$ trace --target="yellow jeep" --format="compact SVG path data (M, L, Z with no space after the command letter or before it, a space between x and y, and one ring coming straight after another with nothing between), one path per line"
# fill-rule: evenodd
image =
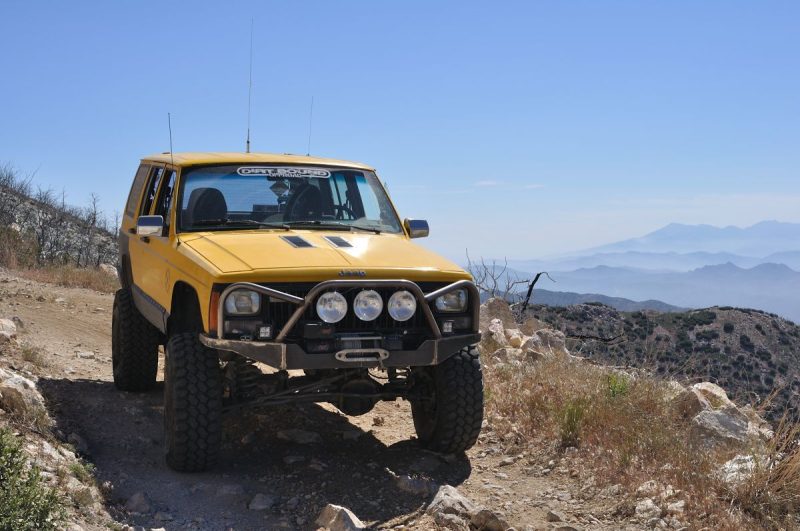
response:
M215 463L221 439L222 414L229 410L298 401L331 402L347 415L365 414L380 400L409 399L418 440L424 447L443 453L460 453L471 447L478 437L483 417L483 388L481 368L475 345L479 340L479 294L468 272L409 241L428 234L427 221L400 218L374 170L364 164L313 157L247 153L167 153L144 158L134 178L121 226L119 270L122 286L114 298L112 351L114 383L123 391L145 391L156 384L159 344L165 347L164 415L167 464L178 471L202 471Z

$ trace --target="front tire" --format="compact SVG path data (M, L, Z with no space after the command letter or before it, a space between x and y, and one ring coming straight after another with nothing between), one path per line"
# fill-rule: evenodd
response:
M202 345L199 341L196 333L180 333L171 337L166 348L166 360L164 406L164 420L167 464L174 470L182 472L199 472L213 467L217 459L221 443L222 419L222 374L216 352Z
M148 322L135 306L130 290L123 288L115 293L112 315L112 362L114 383L117 388L124 391L140 392L152 389L156 384L158 360L158 349L160 337L159 331Z
M432 368L427 368L419 374L421 390L425 394L433 396L433 400L424 401L420 400L412 401L412 412L415 429L420 442L426 448L443 454L460 454L473 446L477 440L483 420L483 380L479 354L476 348L469 347L462 350L442 363Z

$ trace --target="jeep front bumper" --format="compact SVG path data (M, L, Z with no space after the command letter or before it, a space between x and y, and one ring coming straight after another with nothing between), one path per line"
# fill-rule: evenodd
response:
M480 342L480 334L471 334L426 340L415 350L407 350L391 351L378 348L350 349L332 353L307 353L299 345L282 343L230 340L213 338L201 333L200 340L207 347L218 350L234 352L245 357L281 370L374 367L402 367L435 365L442 362L463 348Z
M253 290L271 298L294 304L298 307L273 340L268 342L225 339L219 331L216 338L206 334L200 334L200 341L209 348L232 352L281 370L371 367L401 367L437 365L464 348L479 342L481 337L478 328L480 299L478 290L472 282L465 280L457 281L425 295L416 283L406 280L329 280L317 284L302 298L252 283L236 283L229 286L222 292L219 300L224 301L226 296L234 290L242 288ZM380 337L371 338L379 341L368 342L361 348L347 348L336 352L318 353L308 353L298 344L284 341L287 336L297 324L303 314L316 300L318 296L328 290L340 288L373 288L388 287L408 290L417 297L418 310L424 313L432 337L424 340L415 350L388 350L375 345L380 343ZM468 289L472 330L444 336L429 305L439 296L457 289ZM221 324L224 319L222 304L219 305L217 322Z

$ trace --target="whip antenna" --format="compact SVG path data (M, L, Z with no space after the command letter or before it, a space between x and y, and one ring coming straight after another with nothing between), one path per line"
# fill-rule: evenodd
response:
M253 47L253 20L251 17L250 47L249 54L249 72L248 95L247 127L246 149L246 153L250 153L250 131L251 109L252 80L252 69Z
M312 127L313 115L314 99L313 94L311 98L309 120L308 133L307 156L310 156L311 144Z
M171 165L173 165L174 167L173 150L173 142L172 138L171 121L171 115L168 111L168 123L169 135L170 151L170 155Z

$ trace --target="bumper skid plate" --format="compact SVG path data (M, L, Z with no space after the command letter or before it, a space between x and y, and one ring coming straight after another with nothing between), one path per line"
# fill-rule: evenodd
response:
M415 350L404 350L390 351L378 348L370 349L348 349L333 353L307 353L299 345L288 343L280 343L230 340L213 338L201 333L200 341L209 348L232 352L281 370L341 368L372 367L401 367L437 365L464 348L480 342L480 334L471 334L426 340Z

